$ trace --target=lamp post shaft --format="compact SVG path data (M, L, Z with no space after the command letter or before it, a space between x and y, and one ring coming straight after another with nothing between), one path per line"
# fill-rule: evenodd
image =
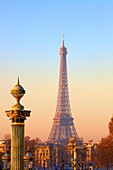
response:
M11 170L24 170L24 163L23 159L24 153L24 123L15 123L17 124L12 124L12 138L11 149L12 147L11 152Z

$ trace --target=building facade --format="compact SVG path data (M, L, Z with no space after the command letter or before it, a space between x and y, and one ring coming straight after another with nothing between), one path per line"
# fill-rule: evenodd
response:
M36 167L41 168L47 168L52 169L56 167L58 168L62 168L68 166L69 168L70 164L69 164L71 161L71 157L72 156L68 155L67 148L67 146L62 145L55 143L57 144L50 144L52 143L48 144L44 143L45 144L40 144L36 146L35 153L35 163Z

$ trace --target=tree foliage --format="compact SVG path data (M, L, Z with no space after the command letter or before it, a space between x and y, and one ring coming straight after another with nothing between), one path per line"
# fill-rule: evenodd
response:
M34 155L35 150L35 146L40 143L43 142L38 138L37 137L34 139L30 139L29 135L28 137L27 135L25 138L25 152L29 146L29 148L31 153Z
M109 127L108 125L109 129L109 134L113 136L113 118L112 116L110 123L109 121Z
M101 140L97 146L95 154L95 159L96 165L100 165L106 167L104 166L113 165L113 117L112 117L110 122L109 123L108 127L109 129L109 135L106 137L101 139Z

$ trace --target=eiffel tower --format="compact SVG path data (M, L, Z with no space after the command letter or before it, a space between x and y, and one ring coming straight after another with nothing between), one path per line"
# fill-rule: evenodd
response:
M64 45L64 39L63 37L62 47L60 49L60 68L59 81L58 94L57 103L56 112L55 116L53 120L54 120L52 128L48 138L47 143L57 143L64 144L68 142L71 137L79 138L78 137L78 136L74 125L72 116L71 111L69 98L68 85L67 69L66 58L67 50Z

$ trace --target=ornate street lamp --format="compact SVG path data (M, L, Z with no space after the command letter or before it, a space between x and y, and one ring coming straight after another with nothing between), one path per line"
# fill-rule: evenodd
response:
M25 92L24 88L20 85L19 81L19 77L17 83L13 88L11 91L11 93L16 100L16 104L14 106L13 105L11 110L6 111L6 115L9 117L10 117L12 128L11 148L11 170L24 170L24 162L23 158L24 154L24 129L26 117L29 117L31 111L29 110L24 110L24 106L20 104L20 99L24 96Z
M4 156L2 157L3 165L3 170L10 170L10 154L9 150L6 150L6 152Z
M25 170L32 170L33 168L33 157L31 153L30 152L29 146L27 149L27 152L24 157L25 166Z

